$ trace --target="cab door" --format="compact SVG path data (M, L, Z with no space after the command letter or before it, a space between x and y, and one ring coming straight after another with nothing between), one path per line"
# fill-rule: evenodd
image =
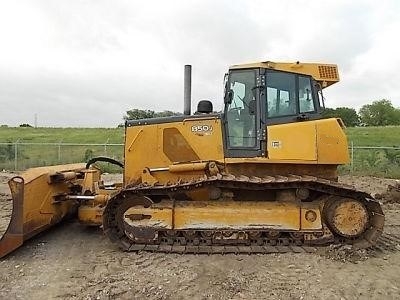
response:
M262 155L261 146L261 142L263 135L260 118L261 114L260 101L260 93L263 92L262 88L262 80L259 69L245 69L241 70L231 70L226 85L226 91L229 99L225 101L224 122L225 157L254 157Z

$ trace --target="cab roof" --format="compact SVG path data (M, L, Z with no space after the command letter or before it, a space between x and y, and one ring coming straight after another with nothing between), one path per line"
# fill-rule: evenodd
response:
M339 77L338 68L336 64L315 63L303 63L298 61L293 63L291 62L282 62L262 61L264 62L259 62L244 64L240 64L234 65L229 68L230 70L241 69L246 69L263 68L273 70L283 71L312 76L316 81L320 83L322 88L327 87L339 81Z

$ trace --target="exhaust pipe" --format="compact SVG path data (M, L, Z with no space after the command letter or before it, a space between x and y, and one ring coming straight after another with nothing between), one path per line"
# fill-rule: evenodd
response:
M191 84L192 66L190 65L185 65L184 68L184 115L190 115L191 113Z

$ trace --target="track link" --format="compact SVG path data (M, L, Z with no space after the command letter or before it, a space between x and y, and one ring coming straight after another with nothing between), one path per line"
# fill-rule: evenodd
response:
M168 245L162 244L163 245L136 244L132 244L130 248L125 251L137 252L142 251L155 252L187 254L261 254L282 253L286 253L290 252L295 253L313 253L317 251L317 247L299 246L231 246L206 246L208 245L200 246L183 246L179 244Z
M284 253L289 252L300 253L317 251L317 247L308 241L301 241L289 238L277 239L270 239L264 235L259 239L244 241L240 240L230 241L229 245L216 243L211 239L188 239L182 236L172 238L165 237L162 232L159 238L148 242L134 242L127 237L118 218L118 207L136 196L152 197L157 196L167 196L171 198L176 194L192 191L205 187L216 187L231 190L253 190L257 191L268 190L305 188L329 196L349 197L360 201L365 204L370 215L370 224L366 232L356 239L348 239L341 237L336 237L328 243L351 243L356 248L366 248L376 245L386 245L381 240L388 239L388 235L381 236L384 223L384 215L379 203L371 195L354 189L354 187L311 176L301 176L297 175L256 177L236 176L229 174L218 174L214 176L206 176L188 181L180 180L174 183L149 185L143 184L127 187L109 201L103 215L103 226L105 234L124 251L149 251L153 252L211 254L217 253L221 254L232 253ZM321 244L320 240L315 244Z

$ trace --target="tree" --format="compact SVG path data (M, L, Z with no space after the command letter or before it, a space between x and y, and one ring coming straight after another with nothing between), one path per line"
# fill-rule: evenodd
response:
M31 127L29 128L33 127L29 124L25 123L21 124L20 123L19 127Z
M160 112L156 112L152 110L151 110L132 109L127 111L125 116L123 116L124 121L125 120L131 120L144 119L161 117L165 117L177 115L181 115L181 113L171 111L167 110Z
M337 117L336 112L336 110L332 108L325 108L322 113L322 116L325 118L333 118Z
M154 118L155 117L167 117L171 116L182 115L182 113L170 111L169 110L165 110L161 112L155 112Z
M360 118L355 109L346 107L339 107L335 109L330 108L326 108L322 114L325 118L327 118L338 117L342 119L345 125L349 127L353 127L359 125L360 123Z
M400 109L393 107L391 101L386 99L374 101L370 104L362 106L359 112L361 119L362 123L366 124L368 126L377 126L396 125L400 125Z
M337 107L336 110L337 115L341 118L346 126L352 127L356 126L360 124L360 118L355 109L351 108L343 107Z
M150 110L143 110L137 109L127 110L125 117L124 115L123 118L125 120L131 120L144 119L153 118L155 113L154 111Z

